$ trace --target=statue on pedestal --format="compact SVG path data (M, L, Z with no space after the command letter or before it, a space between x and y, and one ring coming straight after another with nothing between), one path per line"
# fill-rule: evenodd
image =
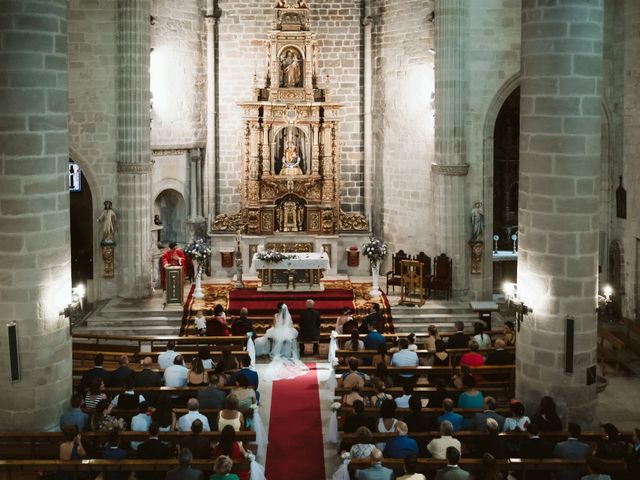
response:
M284 154L282 158L282 167L280 171L280 175L300 175L303 173L299 165L301 160L298 151L297 143L294 139L292 131L289 130L285 141L284 150Z
M287 49L286 53L283 53L280 58L280 62L282 75L282 86L286 88L302 87L302 78L301 59L298 53L293 49Z

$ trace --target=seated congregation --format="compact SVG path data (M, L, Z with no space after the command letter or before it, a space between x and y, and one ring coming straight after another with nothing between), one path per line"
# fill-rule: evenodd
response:
M537 412L526 412L523 403L513 397L516 337L512 322L506 322L502 331L484 332L481 324L477 324L473 335L468 335L462 322L457 322L453 333L443 333L432 324L425 335L411 333L405 338L388 338L373 331L362 338L355 330L337 352L336 372L340 374L334 392L337 400L332 407L336 415L341 458L350 462L340 467L334 478L421 480L430 479L493 479L520 478L578 480L639 478L640 432L622 433L611 423L603 424L599 432L582 432L580 424L563 422L552 396L542 396Z

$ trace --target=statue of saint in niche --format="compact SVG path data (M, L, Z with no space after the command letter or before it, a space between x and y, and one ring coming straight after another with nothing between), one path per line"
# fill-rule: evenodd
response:
M288 88L302 87L302 63L299 53L294 49L290 48L283 53L280 57L281 78L282 76L281 86Z
M298 153L297 137L294 137L291 129L287 129L288 131L287 135L284 141L283 155L281 160L282 164L280 171L280 175L300 175L304 174L300 166L301 159Z

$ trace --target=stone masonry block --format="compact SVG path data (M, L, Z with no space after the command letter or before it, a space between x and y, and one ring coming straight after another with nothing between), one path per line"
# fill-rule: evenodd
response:
M590 175L594 177L598 175L598 169L597 162L593 162L594 157L591 155L581 155L556 155L553 161L553 173L557 175L568 176L575 175L576 172L580 172L585 177Z
M530 149L535 152L544 153L552 153L563 154L567 153L571 154L582 153L585 151L585 138L580 136L548 135L538 134L540 135L532 135L530 142Z
M548 233L547 252L562 255L575 255L578 251L578 235L575 233Z
M575 23L571 23L570 28L570 36L573 38L583 38L595 40L602 40L602 28L601 24L594 22L577 22Z
M43 147L43 139L41 135L37 134L0 133L0 151L9 156L23 156L38 155L42 153Z
M521 124L521 133L556 133L562 131L562 119L554 116L544 116L528 115L526 121Z
M583 76L588 77L593 76L597 76L601 73L602 69L602 56L593 54L595 55L574 55L574 74Z
M522 26L522 32L523 38L532 39L564 37L568 31L568 26L566 22L558 21L553 22L547 21L535 22L527 23Z
M567 258L567 274L569 277L580 278L585 278L595 274L597 261L595 254L590 255L583 255L577 258Z
M535 113L539 115L559 115L563 116L570 115L580 115L580 98L574 97L539 97L535 99Z
M595 78L588 78L571 77L567 78L563 78L559 79L560 93L562 95L595 95L597 91L597 84Z
M594 197L576 197L572 198L555 198L555 211L558 213L573 213L577 214L584 213L594 213L598 212L598 199Z

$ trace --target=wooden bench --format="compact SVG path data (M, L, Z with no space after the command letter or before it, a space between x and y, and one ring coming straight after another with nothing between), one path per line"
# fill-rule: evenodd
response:
M432 393L438 391L437 387L427 386L422 386L418 385L413 388L413 394L421 397L425 397ZM505 394L505 387L488 387L486 388L482 388L481 390L485 396L490 395L495 397L499 397ZM402 387L388 387L384 391L394 397L397 397L403 395L403 391ZM466 389L462 387L448 387L444 389L447 393L451 393L453 397L457 397L457 395ZM351 392L351 389L341 387L337 387L334 393L336 397L341 397L346 394ZM360 392L363 396L370 396L376 393L375 389L371 387L366 387L360 390Z
M379 353L375 350L369 350L365 349L361 350L337 349L336 352L336 357L340 358L357 357L355 358L371 357ZM465 349L448 349L447 352L453 356L460 356L471 351L467 348ZM431 357L436 352L423 349L419 349L414 352L420 357ZM490 349L482 349L478 350L478 354L486 355L495 351L495 347ZM507 347L504 349L515 353L515 346ZM388 353L387 356L392 357L393 353Z
M0 458L48 458L57 458L59 444L65 440L61 432L0 432ZM83 432L82 437L85 447L92 444L99 445L105 443L108 439L108 432ZM133 441L144 441L149 437L146 432L121 431L119 436L123 444ZM178 445L184 437L190 435L190 432L159 432L159 439L171 442ZM255 442L255 431L236 431L236 437L238 441L249 442ZM209 438L214 442L219 440L221 433L217 431L211 432L202 432L202 436Z
M500 471L513 471L520 480L536 480L539 472L558 472L570 468L582 468L586 467L586 462L581 460L541 459L508 458L495 460ZM446 460L438 460L430 458L418 458L417 472L431 473L429 478L433 478L433 473L447 465ZM466 471L475 472L482 470L482 459L461 458L458 465ZM626 467L624 460L605 460L605 472L623 472ZM383 465L396 471L403 471L404 459L384 459ZM348 468L352 472L358 469L368 468L370 464L369 459L352 459Z
M625 353L627 346L625 342L614 334L603 328L597 328L597 338L598 342L597 347L597 356L602 365L602 371L603 375L606 375L606 367L607 363L611 363L615 365L615 373L617 374L621 366L628 370L626 363ZM609 348L605 347L608 343Z

